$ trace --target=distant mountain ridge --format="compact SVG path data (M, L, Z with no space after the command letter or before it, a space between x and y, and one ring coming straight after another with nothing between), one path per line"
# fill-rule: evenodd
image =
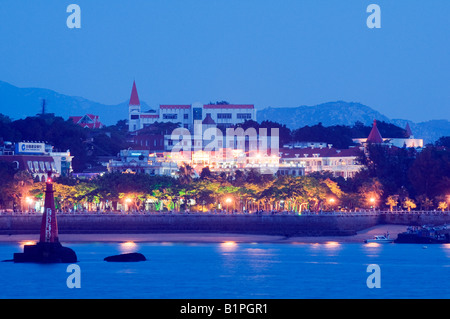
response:
M372 124L374 119L396 125L402 128L406 127L408 122L415 137L424 139L424 143L432 143L443 136L450 136L450 121L446 120L434 120L417 123L404 119L390 119L379 112L363 104L354 102L337 101L335 102L329 102L312 106L286 107L270 107L257 111L257 120L260 122L267 120L285 124L288 128L293 129L299 128L307 125L312 126L321 122L323 126L342 125L352 126L358 121L368 126Z
M64 95L49 89L35 88L20 88L6 82L0 81L0 113L8 116L14 120L29 116L33 116L41 112L42 100L46 99L46 113L53 113L66 119L70 116L81 116L87 114L99 115L100 120L103 124L110 125L116 124L118 120L124 119L128 119L128 100L116 105L108 105L92 101L81 97ZM147 110L151 108L145 102L141 101L142 110Z
M287 107L273 108L271 107L258 111L257 116L258 121L270 120L286 124L287 127L293 129L308 125L314 125L320 122L325 126L340 125L353 125L357 120L366 125L371 125L374 119L387 122L391 122L388 118L377 111L363 104L352 102L336 101L338 102L330 102L312 106Z
M340 125L347 125L352 126L357 120L366 125L371 125L374 119L391 123L404 128L408 122L415 137L424 139L425 143L433 142L442 136L450 136L450 122L446 120L435 120L417 123L404 119L390 119L384 115L368 106L356 102L334 101L312 106L286 107L270 107L257 111L257 118L259 122L268 120L284 124L292 130L307 125L314 125L320 122L325 126ZM42 99L46 99L46 113L53 113L66 119L70 116L80 116L86 114L99 115L101 123L108 125L116 124L120 120L128 118L128 100L115 105L109 105L96 102L81 97L64 95L50 89L34 88L20 88L0 80L0 113L8 116L14 120L36 115L41 112ZM142 111L151 110L147 103L141 101Z

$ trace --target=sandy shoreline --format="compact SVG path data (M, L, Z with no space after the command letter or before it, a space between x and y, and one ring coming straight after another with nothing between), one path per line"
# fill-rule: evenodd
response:
M218 233L157 233L135 234L60 234L60 241L63 243L84 243L103 242L107 243L118 242L162 242L185 243L217 243L231 241L238 243L324 243L328 242L351 243L362 243L366 239L371 238L375 235L383 234L389 232L390 236L395 239L398 233L405 232L407 225L379 225L361 231L352 236L334 236L312 237L291 237L264 235L244 234ZM40 235L24 234L18 235L0 235L0 242L15 242L38 241Z

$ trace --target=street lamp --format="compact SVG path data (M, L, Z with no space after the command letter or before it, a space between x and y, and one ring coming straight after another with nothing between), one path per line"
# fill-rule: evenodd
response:
M226 210L228 213L229 208L229 204L233 201L232 200L229 196L225 201L227 205L226 206Z
M28 205L28 211L30 211L30 206L31 206L33 202L33 198L29 197L26 197L26 201Z
M375 205L376 199L373 197L372 196L369 200L372 205L374 212L375 210Z
M334 198L330 198L329 197L328 202L330 206L334 206L334 205L336 201Z
M132 201L132 199L128 197L126 198L125 199L125 211L128 211L129 209L129 205Z

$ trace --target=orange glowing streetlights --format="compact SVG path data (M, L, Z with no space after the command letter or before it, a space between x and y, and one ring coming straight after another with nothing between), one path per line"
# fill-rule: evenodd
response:
M335 202L336 202L335 198L332 198L332 197L328 199L328 203L330 206L334 206Z
M26 197L26 202L28 205L28 211L30 211L30 208L34 201L32 197Z
M228 213L229 207L229 205L232 201L231 197L227 197L225 200L226 206L226 210Z
M129 206L132 201L133 200L129 197L126 197L125 200L125 211L128 211L129 210Z
M369 201L371 204L374 211L375 209L376 198L375 197L371 197L369 200Z

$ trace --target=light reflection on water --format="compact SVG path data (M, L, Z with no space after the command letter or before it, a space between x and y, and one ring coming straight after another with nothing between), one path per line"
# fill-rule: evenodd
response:
M120 252L124 254L125 253L129 253L136 252L137 248L138 250L138 246L135 242L131 241L126 241L128 242L124 242L120 243Z
M367 243L362 246L363 248L364 253L369 257L379 257L380 253L382 250L382 244L378 243Z
M340 248L341 244L338 242L333 241L329 241L325 243L325 247L332 249L335 249Z
M227 252L233 251L237 249L238 245L235 241L226 241L221 243L220 242L220 247L222 251Z
M446 256L446 257L450 259L450 243L448 244L444 244L440 245L443 247L441 248L444 253Z
M18 245L21 247L23 247L25 245L34 245L38 242L34 240L24 240L19 242L18 241Z
M70 244L64 245L76 250L82 275L82 289L67 289L65 282L67 278L66 265L47 265L0 263L0 271L9 275L0 277L0 287L9 287L0 291L0 298L239 298L443 298L450 298L450 289L445 283L450 274L450 245L430 245L424 250L421 245L397 244L344 244L335 242L304 244L239 243L229 241L221 243L199 243L195 244L124 242L120 243ZM105 263L102 258L120 252L142 252L148 261L136 263ZM366 285L367 274L366 269L368 264L379 264L382 270L382 289L369 289ZM0 244L0 260L11 259L13 253L21 251L16 244Z

